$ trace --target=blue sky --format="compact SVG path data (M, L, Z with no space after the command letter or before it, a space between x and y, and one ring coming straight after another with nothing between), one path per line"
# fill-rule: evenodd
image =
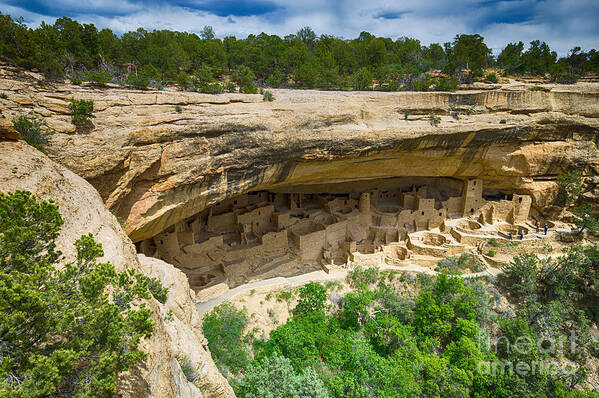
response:
M119 34L142 26L147 29L168 29L197 32L205 25L212 25L218 37L230 35L241 37L262 32L284 36L296 32L301 26L310 26L319 34L328 34L352 39L365 30L377 35L395 38L406 36L417 38L424 44L449 41L458 33L480 33L496 54L507 43L521 40L527 43L538 38L546 41L561 55L577 44L586 49L599 47L599 0L400 0L341 0L337 1L315 0L48 0L0 0L0 11L16 17L22 16L30 26L35 27L43 20L51 24L59 16L67 16L86 23L93 23L100 28L107 27Z

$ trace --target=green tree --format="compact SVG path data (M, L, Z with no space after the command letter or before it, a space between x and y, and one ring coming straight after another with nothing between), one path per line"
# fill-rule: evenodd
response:
M497 64L499 67L504 69L505 73L509 74L513 74L515 73L520 74L524 72L524 64L522 59L522 55L524 47L524 43L520 41L521 42L515 43L508 43L498 56L497 59Z
M577 201L583 190L583 184L584 186L582 175L579 171L573 171L558 175L556 180L558 187L558 192L555 201L556 205L568 206Z
M215 35L214 30L212 27L212 26L207 25L203 27L200 33L200 38L201 36L202 40L211 40L215 39Z
M0 319L0 396L22 397L65 396L95 397L117 395L116 382L119 374L129 369L146 356L138 347L142 338L151 336L152 331L151 310L140 300L150 298L147 278L130 270L118 274L110 263L97 264L96 259L103 256L101 245L95 242L91 235L85 235L75 242L76 260L59 269L55 266L62 259L55 242L63 222L56 205L46 201L37 202L30 192L18 191L10 194L0 194L0 311L3 315Z
M574 209L573 214L577 217L576 224L580 232L587 230L591 233L596 234L599 232L599 222L596 215L593 210L593 206L589 203L584 204Z
M299 299L294 311L295 315L305 314L314 311L325 311L325 303L327 299L326 289L321 283L311 282L299 288Z
M246 398L276 398L280 397L293 398L328 398L329 396L327 389L322 381L313 369L309 368L304 369L301 373L296 374L288 359L275 353L270 357L266 357L258 364L249 368L245 375L236 386L236 393L239 397Z
M371 90L373 82L373 76L369 69L364 67L352 75L352 87L356 90Z
M204 318L203 325L204 334L209 342L209 346L212 356L222 373L226 375L230 372L237 373L248 366L250 357L250 353L246 346L245 335L245 330L249 320L245 311L239 310L229 303L225 303L216 307Z
M536 254L525 253L515 256L511 262L503 269L503 273L498 276L498 281L504 286L517 298L523 298L534 293L537 288L537 272L540 266L540 261Z
M484 69L488 66L491 55L491 51L484 42L484 38L477 34L470 35L464 34L456 36L450 48L449 55L450 62L453 67L458 69L465 68L469 68L476 74L480 75Z
M534 75L543 75L549 72L551 68L555 63L558 55L553 51L550 48L545 42L540 42L539 39L531 42L529 47L525 53L522 56L526 71Z

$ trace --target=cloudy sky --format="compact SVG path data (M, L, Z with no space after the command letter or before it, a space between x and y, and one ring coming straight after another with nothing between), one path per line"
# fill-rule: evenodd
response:
M448 41L458 33L480 33L496 54L506 43L521 40L527 43L535 38L547 41L554 50L563 55L576 44L586 49L599 47L599 0L350 0L113 0L0 0L0 12L23 17L28 25L35 27L43 20L49 23L62 16L68 16L81 22L92 23L101 28L108 27L118 34L141 27L148 29L166 29L199 32L204 25L212 25L218 37L230 35L241 37L262 32L284 36L296 32L301 26L311 26L317 34L329 34L345 38L354 38L363 30L382 36L394 38L405 36L417 38L424 44Z

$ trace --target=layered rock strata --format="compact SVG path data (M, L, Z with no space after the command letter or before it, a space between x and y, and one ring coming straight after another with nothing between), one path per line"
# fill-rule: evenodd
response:
M109 207L126 221L126 231L133 241L147 239L184 219L226 199L251 191L262 190L315 191L310 187L396 177L447 177L455 179L481 178L489 192L512 192L532 195L534 207L542 210L552 199L557 174L570 170L581 170L592 182L598 174L599 85L588 83L566 86L505 85L498 89L447 93L320 92L316 91L274 90L274 102L263 102L260 95L223 94L219 95L162 91L139 91L111 88L85 88L64 84L41 88L33 82L14 79L15 72L4 68L0 89L8 94L8 100L2 100L2 117L9 119L27 111L42 118L56 132L47 150L51 157L83 177L96 187ZM94 116L87 125L77 128L71 124L68 100L72 97L94 100ZM440 116L440 124L435 125L430 115Z

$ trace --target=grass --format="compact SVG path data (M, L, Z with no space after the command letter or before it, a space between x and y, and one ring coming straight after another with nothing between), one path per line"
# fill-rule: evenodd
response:
M431 124L432 125L436 127L441 123L441 119L439 116L432 114L429 116L429 120Z
M8 97L6 93L2 92L1 94L0 92L0 99L7 99Z

